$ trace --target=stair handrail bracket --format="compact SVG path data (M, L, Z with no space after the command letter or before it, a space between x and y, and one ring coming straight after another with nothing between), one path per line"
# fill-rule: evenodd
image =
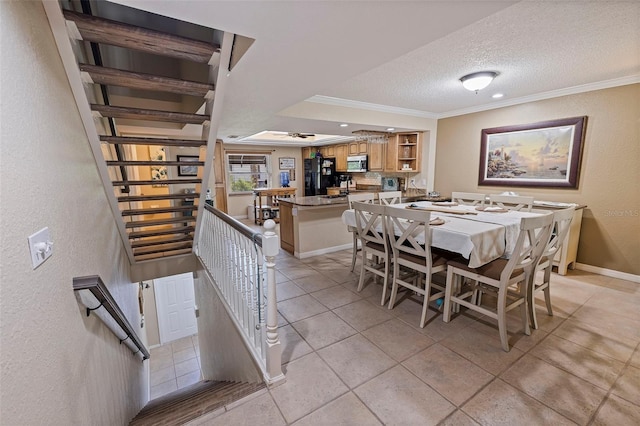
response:
M195 252L234 324L261 371L265 382L270 388L285 382L285 378L281 366L282 349L278 334L275 260L279 250L279 236L274 232L275 224L272 220L265 222L265 234L259 234L225 213L209 205L205 205L198 241Z

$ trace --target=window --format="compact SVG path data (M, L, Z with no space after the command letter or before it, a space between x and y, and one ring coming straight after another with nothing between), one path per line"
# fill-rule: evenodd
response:
M269 188L271 180L271 164L270 155L266 154L239 153L228 153L226 157L229 177L229 194L247 193L259 188Z

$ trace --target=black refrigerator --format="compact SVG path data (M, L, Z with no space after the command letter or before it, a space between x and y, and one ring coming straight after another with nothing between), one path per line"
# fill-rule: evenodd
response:
M335 186L335 158L329 158L315 157L317 158L305 159L304 161L305 177L305 196L327 195L327 191L326 188Z

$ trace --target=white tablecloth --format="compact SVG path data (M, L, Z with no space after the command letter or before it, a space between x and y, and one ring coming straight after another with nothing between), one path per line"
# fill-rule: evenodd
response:
M432 227L432 246L460 254L469 260L469 267L478 267L503 256L508 258L511 254L517 240L521 218L540 215L535 213L511 211L503 213L480 212L469 206L454 206L456 210L466 210L478 214L472 215L459 215L439 211L431 213L431 219L438 217L444 220L444 224ZM354 210L345 210L342 216L342 220L347 226L356 226ZM412 203L420 207L431 207L431 202L418 202ZM410 204L396 204L391 207L404 208ZM417 241L423 243L420 236L416 236Z

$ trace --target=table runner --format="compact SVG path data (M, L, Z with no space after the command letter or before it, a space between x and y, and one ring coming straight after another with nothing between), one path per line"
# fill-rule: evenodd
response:
M431 213L431 219L438 217L444 219L445 224L431 227L432 237L432 246L460 254L469 260L469 267L478 267L503 256L509 257L513 250L519 231L520 218L534 216L538 214L525 212L489 213L477 212L477 215L469 215L449 214L439 211ZM344 210L342 220L347 226L356 226L354 210ZM423 238L419 235L415 235L418 243L424 243ZM390 207L405 208L408 204L397 204ZM430 202L419 202L414 204L426 206ZM475 209L470 206L456 206L456 208L464 208Z

